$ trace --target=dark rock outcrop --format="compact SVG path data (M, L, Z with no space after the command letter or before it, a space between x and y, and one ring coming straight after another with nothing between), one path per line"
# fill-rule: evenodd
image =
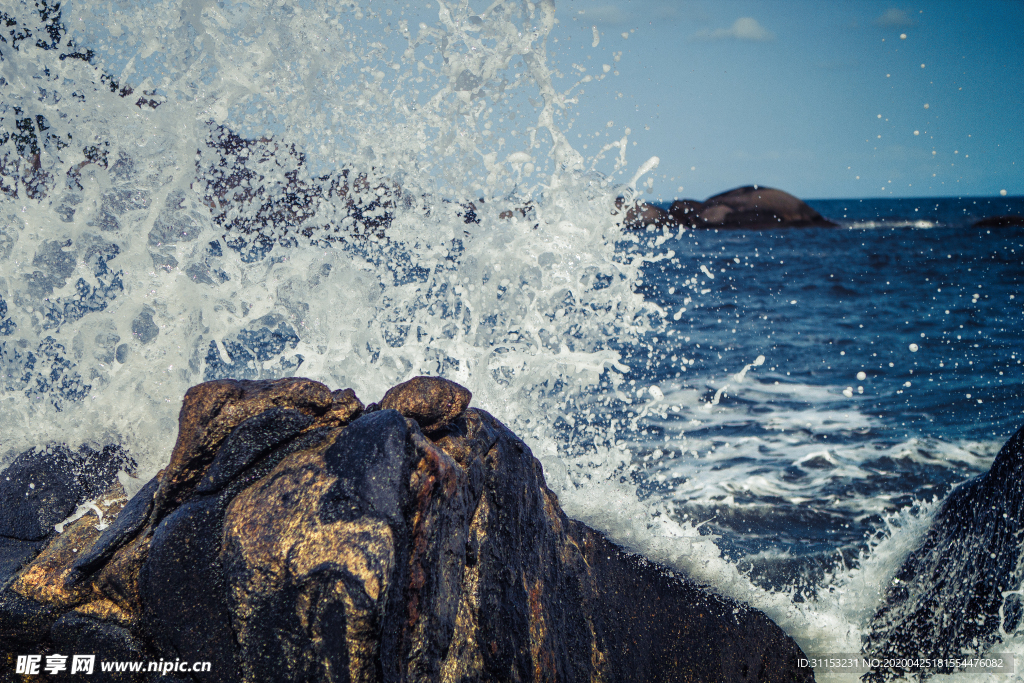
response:
M836 224L826 219L800 199L781 190L754 185L737 188L708 198L700 207L693 207L697 216L686 225L701 228L733 228L760 229L778 227L836 227Z
M1024 216L1016 215L1002 215L987 217L974 222L973 227L979 228L1002 227L1020 227L1024 226Z
M692 200L675 200L670 207L668 212L676 222L680 225L692 227L696 227L697 216L698 212L704 208L703 202Z
M18 632L34 643L39 614L58 616L52 609L7 590L29 563L47 567L46 555L37 558L41 552L61 545L50 540L56 535L55 526L70 516L80 504L107 491L111 504L99 503L98 507L105 512L123 494L119 484L115 484L117 472L122 469L133 470L134 462L122 448L110 446L98 451L87 446L74 450L62 444L43 449L33 449L18 455L0 476L0 642L10 638L18 639ZM99 519L90 513L91 520Z
M896 574L873 621L864 652L880 658L926 656L942 653L953 655L981 653L1001 638L1000 629L1012 634L1024 618L1024 604L1019 593L1022 577L1020 529L1024 526L1024 428L1020 429L1002 448L989 471L954 490L942 504L920 546L909 555ZM900 670L884 669L873 672L873 680L883 680L905 674Z
M115 478L118 471L123 468L131 469L134 463L124 450L110 445L99 451L83 445L78 451L59 445L46 449L30 450L18 456L4 471L0 483L0 539L7 538L25 541L39 541L47 538L54 532L53 526L68 517L81 502L99 495Z
M798 668L799 647L763 614L621 550L592 529L565 517L527 446L487 412L469 407L470 391L443 379L417 378L390 390L379 403L365 408L350 390L332 392L320 383L301 379L255 382L220 380L193 387L185 396L171 463L133 500L101 501L116 522L101 535L93 519L80 519L47 544L0 595L0 654L86 647L104 659L209 660L211 671L189 673L195 681L436 681L443 680L588 681L811 681L811 670Z
M827 219L797 197L780 190L755 185L737 188L711 197L703 202L687 199L674 201L667 211L653 205L638 201L629 207L623 220L623 228L642 229L652 225L656 227L675 225L692 228L761 229L780 227L837 227L837 224ZM617 210L621 211L624 201L620 196L616 203Z

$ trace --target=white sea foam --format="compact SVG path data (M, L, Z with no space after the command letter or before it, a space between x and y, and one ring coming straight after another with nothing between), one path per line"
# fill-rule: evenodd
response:
M938 227L944 227L943 224L931 221L923 220L908 220L900 219L890 221L886 220L868 221L857 221L849 223L847 227L851 229L902 228L927 229Z

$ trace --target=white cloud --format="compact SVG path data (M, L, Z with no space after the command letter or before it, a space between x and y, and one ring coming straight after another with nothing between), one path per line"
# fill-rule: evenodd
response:
M890 28L899 28L916 26L916 22L903 10L895 8L891 8L874 20L874 24L881 27Z
M769 41L774 39L775 35L766 29L756 20L750 17L741 17L736 20L729 29L702 30L692 36L697 39L709 40L732 39L754 41Z

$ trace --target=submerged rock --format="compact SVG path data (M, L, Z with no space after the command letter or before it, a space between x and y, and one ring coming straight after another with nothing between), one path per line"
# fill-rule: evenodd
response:
M1014 633L1024 617L1020 588L1024 573L1021 559L1021 529L1024 525L1024 427L1002 447L990 470L953 490L939 509L920 546L911 553L898 570L873 621L863 652L879 658L934 657L936 652L951 656L982 654L1005 633ZM872 672L872 680L883 680L906 674L902 669L884 668Z
M1024 216L1016 215L1000 215L987 217L974 222L973 227L981 228L1000 227L1019 227L1024 226Z
M86 517L52 540L0 595L0 652L52 652L56 648L86 647L104 659L212 661L211 671L191 673L196 681L437 681L441 680L594 681L811 681L811 670L798 668L799 647L763 614L620 549L595 531L565 516L528 447L489 413L469 407L470 391L445 379L417 378L389 390L379 404L364 408L351 390L333 392L315 381L296 379L257 382L221 380L193 387L184 398L178 440L169 465L126 506L102 535Z

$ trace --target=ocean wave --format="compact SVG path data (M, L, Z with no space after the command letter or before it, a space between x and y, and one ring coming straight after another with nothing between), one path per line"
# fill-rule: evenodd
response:
M948 225L943 223L924 220L908 220L899 218L890 220L879 220L857 221L848 222L840 220L840 224L851 229L903 228L924 229L948 227Z

